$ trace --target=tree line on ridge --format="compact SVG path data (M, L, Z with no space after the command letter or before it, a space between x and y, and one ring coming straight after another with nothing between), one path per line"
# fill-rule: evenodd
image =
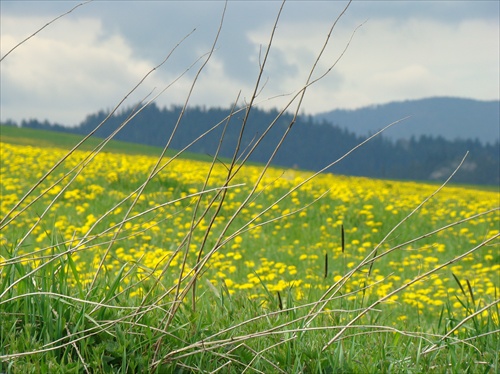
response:
M356 150L341 162L328 169L331 173L387 179L438 181L446 179L468 150L469 155L462 168L452 180L456 183L498 185L500 181L500 145L498 141L492 144L483 144L477 139L449 141L441 137L424 136L395 140L386 138L382 134ZM304 115L297 118L285 141L273 160L273 165L317 171L323 168L362 142L365 138L323 120L319 121L313 117ZM170 137L182 110L181 106L159 107L154 103L146 107L123 128L114 138L118 140L163 147ZM171 149L182 149L228 116L230 110L226 108L191 107L187 109L172 140ZM75 128L33 119L21 121L20 126L73 133L86 135L92 131L108 116L108 112L102 110L89 115ZM252 108L242 138L241 153L261 135L278 115L278 111ZM293 115L285 113L278 120L250 157L250 161L263 163L267 161L284 133L292 121ZM240 111L232 117L226 131L220 152L220 157L232 157L240 133L245 111ZM222 124L189 147L190 152L213 155L218 147L223 128ZM107 137L129 118L133 109L129 108L116 113L108 119L94 135L98 137ZM10 125L17 125L9 120Z

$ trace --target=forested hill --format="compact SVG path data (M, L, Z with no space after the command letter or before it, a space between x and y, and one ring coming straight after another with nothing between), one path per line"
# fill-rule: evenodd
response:
M374 139L354 152L341 162L332 167L327 171L341 174L393 179L428 180L444 180L468 150L470 154L465 164L453 180L457 183L484 184L496 185L500 184L499 171L500 146L498 140L493 144L483 144L477 140L464 140L448 141L441 137L424 136L407 140L393 141L382 136ZM342 156L365 139L359 136L324 121L320 123L311 116L303 116L298 118L272 163L276 165L312 170L318 170ZM163 147L171 135L181 112L181 107L160 108L153 103L139 113L116 135L114 139ZM230 109L193 107L187 110L184 115L170 145L171 149L182 149L229 115ZM250 114L243 136L241 152L245 152L278 116L277 110L265 111L254 108ZM268 134L258 145L249 160L259 162L267 161L292 120L292 115L286 114L279 118ZM39 122L35 120L21 122L23 127L35 127L84 134L88 134L105 119L108 113L101 111L87 117L77 128L71 128ZM232 157L239 136L244 115L242 111L233 116L226 130L220 153L221 157ZM193 144L188 151L213 155L218 147L224 123ZM108 136L130 117L132 108L113 115L94 135L101 137Z
M410 116L402 126L396 126L387 131L384 136L391 139L409 139L413 136L418 138L422 135L441 137L452 141L457 139L478 139L483 143L494 143L500 139L500 101L496 100L490 101L481 101L463 98L445 97L435 97L416 100L410 100L369 106L353 110L338 109L316 115L315 118L319 120L325 120L360 135L366 136L376 131L387 124L399 119Z

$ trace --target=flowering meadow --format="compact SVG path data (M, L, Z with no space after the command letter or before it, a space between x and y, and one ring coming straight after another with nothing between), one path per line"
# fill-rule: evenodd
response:
M360 317L354 322L422 333L437 333L436 325L445 332L454 328L453 337L467 336L467 317L474 313L473 324L500 327L498 312L500 261L498 242L500 220L498 191L447 185L433 196L439 185L411 182L378 180L327 174L313 176L310 172L246 165L230 165L230 161L218 160L213 163L177 158L165 158L157 165L157 157L102 152L98 153L75 151L44 178L45 174L68 153L63 149L1 143L1 189L0 306L3 310L27 290L26 281L34 292L44 289L42 273L49 269L56 282L64 274L65 295L78 300L90 300L95 284L103 288L102 298L95 298L96 305L88 303L85 315L110 305L123 309L156 305L174 316L178 308L195 309L198 302L211 311L240 303L253 306L255 315L263 316L304 306L321 314L322 323L344 326ZM174 326L175 318L163 317L162 326ZM232 308L234 325L249 319L249 314L240 320ZM320 320L317 314L307 314L304 321ZM60 285L50 290L54 293L61 292ZM48 346L32 346L35 351ZM1 352L6 357L15 350ZM48 318L63 314L55 311Z

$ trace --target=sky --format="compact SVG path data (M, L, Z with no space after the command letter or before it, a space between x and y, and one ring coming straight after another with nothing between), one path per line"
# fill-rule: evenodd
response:
M336 23L337 18L348 5L347 1L272 1L119 1L93 1L85 3L57 20L8 54L12 48L51 21L81 3L77 1L1 1L0 78L0 120L38 119L70 126L79 124L88 114L115 108L125 98L122 109L153 98L159 106L183 105L189 97L189 105L228 107L238 99L241 105L251 100L277 15L283 6L257 92L256 105L261 108L282 108L292 102L289 110L295 110L299 100L294 98L304 86L333 24L331 36L312 74L313 79L323 77L307 88L299 113L315 114L336 109L352 109L391 102L439 96L461 97L482 100L500 100L499 1L353 1ZM222 25L214 52L205 64L223 18ZM136 91L130 92L147 75Z

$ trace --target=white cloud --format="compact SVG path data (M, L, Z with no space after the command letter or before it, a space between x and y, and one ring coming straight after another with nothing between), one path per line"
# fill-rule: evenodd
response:
M435 94L433 91L433 87L439 79L439 77L433 76L426 67L418 64L412 64L399 69L375 73L367 82L368 86L377 87L381 87L395 95L401 96L410 92L414 92L423 95L431 96Z
M103 107L111 107L151 69L151 63L134 56L131 49L120 35L101 35L102 28L99 19L80 19L72 22L61 20L54 29L42 32L11 53L2 63L1 75L2 81L2 103L7 102L12 103L11 95L18 100L16 104L2 107L2 119L11 118L48 118L52 121L70 123L83 119L85 115ZM3 27L11 31L2 34L2 55L22 39L21 32L33 28L26 26L41 23L39 19L5 18Z
M414 19L403 23L388 19L368 20L354 38L351 46L337 67L337 71L345 80L340 90L332 90L336 107L352 108L377 103L434 96L456 96L480 99L498 99L499 91L498 67L499 63L499 31L497 23L478 21L464 21L457 25L421 19Z

